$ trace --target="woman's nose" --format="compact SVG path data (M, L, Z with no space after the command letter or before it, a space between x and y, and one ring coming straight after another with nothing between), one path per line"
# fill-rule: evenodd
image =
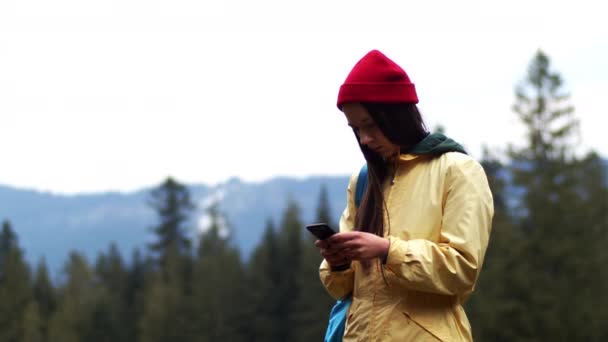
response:
M365 132L360 132L360 144L362 145L366 145L370 144L373 140L373 139L369 133Z

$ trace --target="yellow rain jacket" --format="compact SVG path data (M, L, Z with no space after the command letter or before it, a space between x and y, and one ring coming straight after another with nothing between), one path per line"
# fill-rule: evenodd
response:
M330 295L337 300L353 293L353 301L349 309L343 341L472 341L471 328L462 305L473 290L480 271L489 239L493 214L493 201L486 176L480 164L466 154L449 152L438 157L404 154L396 162L394 179L384 183L384 199L389 212L385 216L385 235L391 243L385 265L377 260L366 270L356 261L345 271L332 271L325 260L320 264L320 278ZM351 176L347 192L347 204L340 221L340 231L353 231L355 212L354 196L358 172Z

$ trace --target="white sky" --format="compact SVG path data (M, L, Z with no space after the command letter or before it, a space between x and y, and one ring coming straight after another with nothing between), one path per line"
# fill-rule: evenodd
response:
M512 109L515 85L525 76L527 65L539 47L548 54L555 70L562 74L581 122L582 146L608 156L605 122L608 115L608 26L601 1L336 1L248 1L60 0L52 1L0 0L0 184L64 193L132 190L160 183L168 174L183 182L214 184L236 176L248 181L260 181L276 176L347 175L358 169L363 160L346 121L335 105L338 88L352 67L368 50L379 49L403 67L416 85L423 115L429 126L444 125L448 135L464 144L474 157L480 158L482 144L497 149L522 140L522 129Z

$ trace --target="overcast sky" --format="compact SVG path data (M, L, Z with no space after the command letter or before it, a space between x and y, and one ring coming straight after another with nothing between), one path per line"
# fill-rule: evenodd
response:
M0 184L61 193L128 191L157 184L170 175L182 182L216 184L236 176L248 181L261 181L277 176L346 175L358 169L363 159L345 119L335 106L338 88L356 62L371 49L379 49L403 67L417 87L423 117L431 128L439 124L479 159L483 145L499 150L522 141L522 127L512 109L515 85L525 76L527 65L539 47L550 57L554 70L561 72L581 123L582 149L593 149L608 157L608 141L605 137L608 112L608 27L601 1L344 1L242 1L58 0L52 1L4 0L0 4Z

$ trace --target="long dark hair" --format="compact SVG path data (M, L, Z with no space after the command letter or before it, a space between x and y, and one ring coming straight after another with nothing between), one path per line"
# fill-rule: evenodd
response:
M363 107L367 110L374 121L384 135L393 143L399 146L402 153L409 150L429 134L416 104L392 104L362 103ZM368 165L368 180L366 189L355 217L355 229L375 234L382 237L384 229L383 211L385 207L382 190L382 185L386 179L388 172L387 164L381 156L360 143L359 136L355 130L355 135Z

